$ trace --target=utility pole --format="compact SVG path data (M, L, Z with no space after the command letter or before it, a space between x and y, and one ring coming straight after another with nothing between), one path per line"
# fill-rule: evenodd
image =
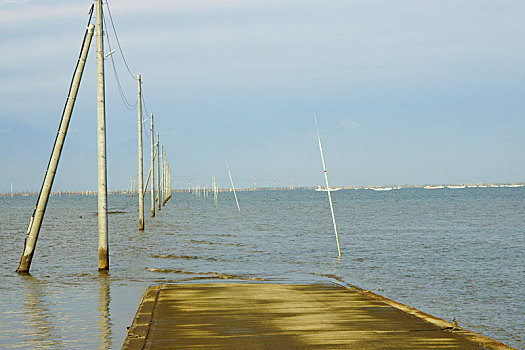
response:
M169 200L168 195L168 189L169 185L168 180L168 171L169 173L167 158L166 160L166 156L164 153L164 187L163 185L164 191L164 195L163 206Z
M161 193L162 193L161 199L162 201L162 205L164 206L165 188L165 168L164 159L163 144L161 147L161 154L162 160L161 158L162 170L162 182L161 180L162 189Z
M152 178L151 179L151 217L155 217L155 198L154 181L155 177L154 164L154 129L153 118L153 114L152 112L150 117L151 119L150 137L151 141L151 161L150 165Z
M66 103L63 113L62 118L45 175L44 179L34 211L30 220L25 241L24 248L17 270L18 273L28 273L31 263L46 207L61 153L77 94L94 30L94 25L90 24L86 30L83 43Z
M140 74L137 76L138 80L138 188L139 210L139 230L144 230L144 204L143 173L143 158L142 135L142 119L141 96L141 76Z
M105 110L105 91L104 70L103 23L102 0L95 0L96 16L96 46L97 68L97 109L98 171L98 229L99 233L98 246L98 270L109 270L109 265L108 229L107 210L107 169L106 146L106 128L105 123L106 119Z
M157 210L161 211L161 188L160 179L161 175L160 168L160 154L159 133L157 133L157 142L156 146L157 152L157 195L158 199L157 206Z
M166 196L166 202L170 199L171 193L171 174L169 166L169 164L166 160L166 170L167 168L166 175L166 184L167 182L166 191L167 191Z
M172 180L172 175L171 171L169 167L169 166L168 164L169 176L169 183L168 181L169 187L169 194L168 198L170 199L172 195L172 186L171 188Z

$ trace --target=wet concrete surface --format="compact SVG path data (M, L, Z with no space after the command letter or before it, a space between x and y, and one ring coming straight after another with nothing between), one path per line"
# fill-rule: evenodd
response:
M221 349L332 349L336 348L357 349L511 349L505 345L380 296L357 288L326 285L306 285L212 283L208 284L168 284L149 287L141 302L123 345L123 349L191 349L198 348Z

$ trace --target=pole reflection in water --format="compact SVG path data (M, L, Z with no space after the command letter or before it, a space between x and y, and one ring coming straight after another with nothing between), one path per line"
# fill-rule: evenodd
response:
M27 334L29 335L27 342L28 348L33 347L42 347L46 348L53 347L60 347L60 332L56 330L56 317L49 307L49 303L45 298L48 293L44 290L45 282L37 279L28 274L21 277L25 286L25 293L24 306L26 317Z
M98 278L99 288L99 305L98 309L99 313L99 318L98 322L100 333L100 344L99 349L111 349L111 342L112 334L111 329L112 325L110 311L110 303L111 299L110 292L110 277L108 271L100 271Z

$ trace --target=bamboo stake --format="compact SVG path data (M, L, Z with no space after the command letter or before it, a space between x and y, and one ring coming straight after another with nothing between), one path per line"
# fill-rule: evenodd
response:
M136 181L134 175L135 174L132 174L132 178L131 191L131 197L134 197L136 192Z
M212 179L213 194L214 198L214 203L217 204L217 189L215 181L215 177L213 174Z
M330 191L330 188L328 182L327 173L322 149L321 140L319 134L317 119L315 114L314 112L314 117L316 128L321 157L323 168L326 185L330 206L333 223L336 240L337 244L338 252L338 256L340 259L341 255L340 246L339 244L338 235L333 207Z
M131 174L130 179L128 185L127 191L125 197L130 197L133 190L132 191L133 181L133 174Z
M226 163L227 167L231 183L234 195L238 209L239 213L241 213L241 211L237 197L233 181L229 167L229 165L227 161Z

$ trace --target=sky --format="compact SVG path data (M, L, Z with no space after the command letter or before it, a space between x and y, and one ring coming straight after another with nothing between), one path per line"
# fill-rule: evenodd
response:
M261 186L290 186L318 186L324 182L313 114L317 114L330 184L339 185L436 184L525 181L525 20L525 2L521 0L249 0L108 0L122 52L118 49L106 6L105 52L117 50L106 62L106 92L108 189L126 189L131 175L138 173L137 109L127 110L116 85L116 72L127 100L133 103L137 100L137 73L142 75L145 112L154 114L155 127L172 169L174 188L187 188L189 179L195 185L211 184L212 174L220 187L230 187L226 164L228 161L236 187ZM85 30L91 0L0 0L0 159L0 192L19 191L37 191L41 186ZM97 189L95 41L93 40L55 181L53 190ZM145 176L150 166L149 130L143 131ZM122 53L131 71L126 70Z

